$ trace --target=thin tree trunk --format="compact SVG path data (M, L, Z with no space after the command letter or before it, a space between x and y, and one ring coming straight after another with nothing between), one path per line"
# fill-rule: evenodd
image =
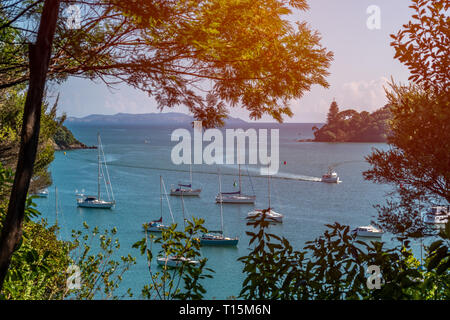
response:
M24 216L25 203L32 174L37 151L40 127L41 110L46 79L59 9L60 0L45 0L37 37L36 44L29 44L29 61L30 77L28 90L24 108L20 148L13 186L11 192L7 214L3 226L0 238L0 291L8 270L11 258L22 236L22 228Z

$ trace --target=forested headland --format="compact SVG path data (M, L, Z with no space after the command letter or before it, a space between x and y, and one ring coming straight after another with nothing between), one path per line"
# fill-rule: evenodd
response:
M315 126L313 129L315 138L308 141L321 142L386 142L389 132L389 121L392 116L388 105L385 106L371 113L366 111L358 112L352 109L340 111L336 101L333 101L328 112L326 124L319 128Z

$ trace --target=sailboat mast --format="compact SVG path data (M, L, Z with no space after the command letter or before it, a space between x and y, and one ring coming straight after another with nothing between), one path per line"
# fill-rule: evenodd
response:
M101 176L100 169L101 171L100 164L100 135L98 131L97 137L98 143L97 142L98 156L98 192L97 199L100 200L100 174Z
M162 203L163 199L162 184L162 176L160 176L160 209L161 219L162 217Z
M58 240L58 232L59 234L58 229L58 203L57 192L57 188L55 185L55 217L56 233L56 237Z
M241 176L240 163L238 164L239 176L239 194L241 194Z
M220 208L221 224L221 231L223 235L223 210L222 201L220 201ZM219 177L219 192L220 196L222 194L221 187L221 181L220 168L218 169Z
M268 172L268 196L269 210L271 207L271 197L270 190L271 192L270 185L270 175Z
M184 228L186 228L185 221L186 221L185 216L184 201L183 196L183 192L181 192L181 198L182 206L183 222Z
M239 140L238 138L237 145L237 160L238 164L239 178L239 193L240 195L242 190L241 185L241 177L240 160L240 147Z

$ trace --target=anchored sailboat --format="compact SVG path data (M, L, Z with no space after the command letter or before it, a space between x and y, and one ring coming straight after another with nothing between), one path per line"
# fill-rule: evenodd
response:
M180 195L187 196L199 196L202 190L200 188L196 189L192 189L192 180L193 182L192 175L192 166L190 163L190 183L188 184L183 184L179 183L177 188L172 188L170 194L173 196L182 196Z
M277 222L282 223L283 215L274 211L271 206L271 194L270 183L271 177L269 173L268 175L268 209L264 210L256 209L248 213L247 218L250 219L254 219L258 218L262 215L265 215L265 217L274 222Z
M254 195L248 195L242 194L242 188L241 173L240 164L238 165L239 175L239 191L235 192L219 192L219 193L216 197L216 202L219 203L229 203L248 204L252 204L256 201L256 196ZM250 176L249 174L249 178L251 179Z
M48 189L46 188L41 190L40 190L33 194L33 196L36 196L42 198L47 198L49 193Z
M165 267L177 268L187 264L195 265L200 263L200 261L190 258L179 255L169 255L167 256L161 256L157 257L157 261L158 265ZM183 221L184 227L186 220L184 210L185 210L184 205L183 194L181 194L181 200L183 217ZM173 220L173 216L172 214L172 218Z
M169 227L163 224L163 214L162 216L163 210L163 204L162 206L163 198L163 189L166 196L166 198L168 205L169 211L172 218L173 223L175 223L172 211L170 205L169 199L168 199L164 183L164 182L161 175L160 178L160 219L152 221L150 221L148 225L147 230L151 232L161 232Z
M99 133L97 134L98 146L98 168L97 191L97 196L86 196L80 193L81 198L77 198L77 203L79 207L90 208L108 209L112 208L115 204L114 196L110 180L109 173L107 168L106 161ZM107 194L108 200L101 200L101 178L102 177L105 184L105 189Z
M221 227L220 231L210 231L207 233L202 235L200 239L200 245L223 246L236 246L238 243L238 238L236 237L233 238L225 237L223 233L224 228L223 217L223 212L222 203L220 203L220 211L221 223ZM219 194L221 194L221 181L220 170L219 173Z
M166 257L158 257L157 260L158 265L165 267L169 267L174 268L180 267L184 264L191 264L196 265L200 263L199 261L188 258L187 258L180 256L179 257L173 256L170 256Z

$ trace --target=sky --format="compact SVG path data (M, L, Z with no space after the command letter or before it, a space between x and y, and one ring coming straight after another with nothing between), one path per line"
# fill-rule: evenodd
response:
M409 72L398 60L393 60L394 50L390 45L391 40L389 35L401 29L402 25L408 22L413 13L409 7L411 0L309 0L310 11L304 12L295 12L288 18L293 21L306 21L312 29L318 30L322 37L321 44L334 53L334 59L329 70L330 75L327 79L331 87L326 89L316 85L300 99L291 101L291 108L295 115L291 118L286 118L284 122L324 122L331 102L335 99L341 110L349 109L373 111L387 104L384 89L391 77L398 82L407 82ZM59 113L65 112L69 116L82 117L91 114L140 113L159 112L155 101L145 93L125 85L117 85L114 90L107 88L104 84L77 78L70 78L61 85L53 87L52 92L60 94ZM369 6L377 6L380 10L380 29L369 29L366 21L373 16L373 12L367 13ZM241 108L237 107L230 110L230 115L248 121L248 112ZM164 112L188 112L184 106L164 110ZM274 122L270 117L264 116L259 122Z

